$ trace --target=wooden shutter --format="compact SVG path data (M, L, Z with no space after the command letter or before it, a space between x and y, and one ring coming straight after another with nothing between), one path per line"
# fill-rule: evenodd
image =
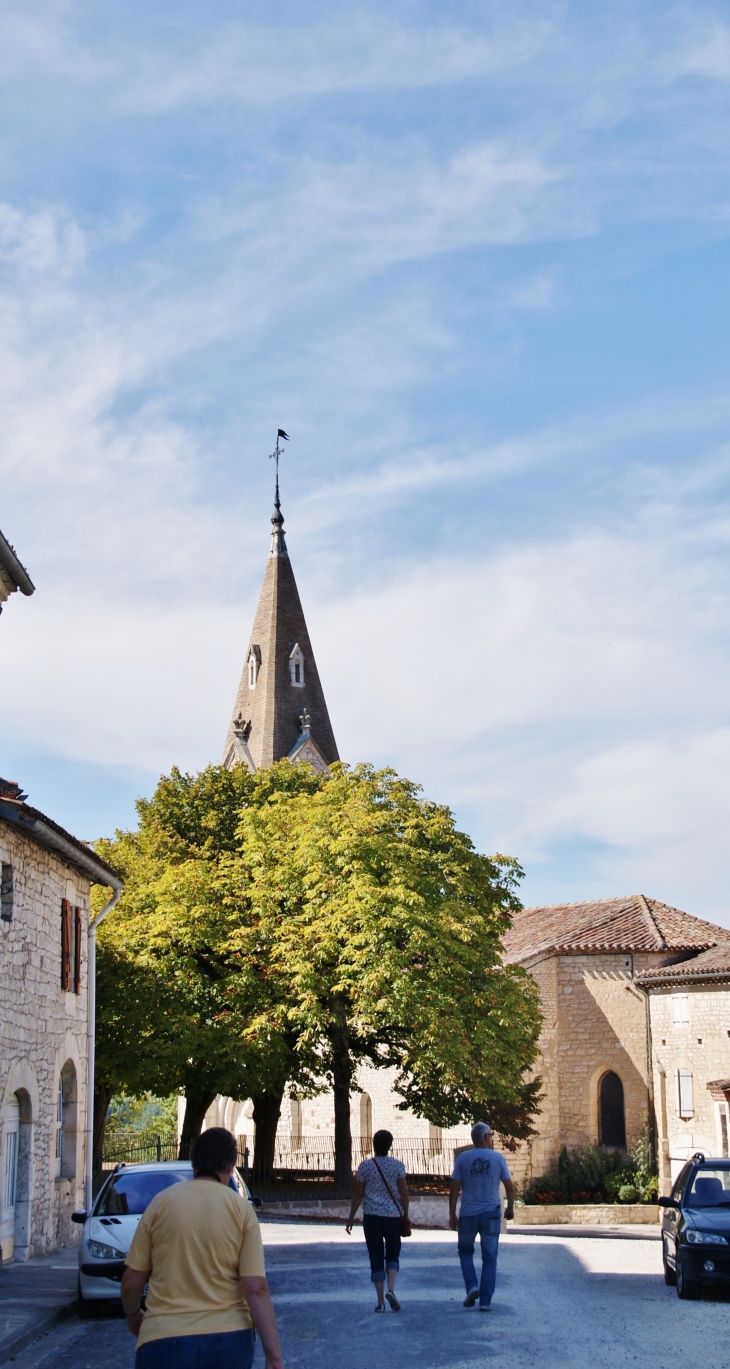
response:
M71 958L72 936L72 910L68 900L62 899L61 949L61 985L63 992L71 989Z
M76 907L74 911L75 915L74 932L75 937L74 952L74 982L73 987L76 994L80 994L81 982L82 942L82 913L80 908Z

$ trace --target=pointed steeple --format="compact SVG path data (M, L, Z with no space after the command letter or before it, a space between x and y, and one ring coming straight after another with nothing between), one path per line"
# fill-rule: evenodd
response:
M276 489L270 549L244 667L223 752L223 764L229 768L242 761L254 772L284 757L308 762L317 770L322 770L339 757L286 544L280 503L277 465Z

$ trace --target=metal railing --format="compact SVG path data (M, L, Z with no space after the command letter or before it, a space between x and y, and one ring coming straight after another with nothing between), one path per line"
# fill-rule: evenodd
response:
M316 1200L349 1196L351 1186L336 1186L334 1174L334 1139L329 1136L276 1138L273 1162L264 1163L255 1155L255 1144L242 1135L239 1141L238 1167L249 1188L266 1201L301 1199ZM390 1154L404 1163L411 1191L415 1193L447 1193L455 1155L461 1147L470 1145L469 1136L444 1138L395 1138ZM144 1163L184 1158L176 1136L150 1132L106 1133L101 1171L109 1171L118 1163ZM372 1155L372 1139L359 1137L352 1140L352 1165L353 1177L360 1161Z

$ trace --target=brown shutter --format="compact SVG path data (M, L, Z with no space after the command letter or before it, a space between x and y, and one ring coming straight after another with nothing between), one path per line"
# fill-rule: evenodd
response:
M72 934L72 911L68 900L62 899L61 951L61 985L63 992L71 989L71 956Z
M80 908L76 906L75 911L75 927L74 925L75 939L74 974L74 993L80 994L81 982L82 944L82 913Z

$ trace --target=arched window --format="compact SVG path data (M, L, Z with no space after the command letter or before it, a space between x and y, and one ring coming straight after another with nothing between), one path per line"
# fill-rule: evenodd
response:
M626 1139L623 1083L614 1071L607 1071L601 1079L599 1087L599 1141L606 1147L626 1149Z
M76 1175L77 1125L77 1083L75 1065L68 1059L62 1068L59 1083L56 1127L57 1165L60 1159L59 1177L72 1180Z
M289 656L290 682L295 687L303 687L305 682L304 675L304 657L298 642L292 649Z
M54 1161L55 1165L55 1176L60 1179L61 1173L63 1146L63 1087L61 1077L59 1076L56 1104L55 1131Z
M367 1093L362 1093L360 1097L360 1134L361 1138L369 1143L372 1141L372 1101L370 1097Z
M249 689L255 688L261 661L261 655L260 648L253 644L250 649L247 663L248 669L248 685Z
M301 1146L302 1132L302 1111L301 1102L297 1099L292 1097L290 1100L290 1111L291 1125L290 1134L292 1147L297 1149Z

